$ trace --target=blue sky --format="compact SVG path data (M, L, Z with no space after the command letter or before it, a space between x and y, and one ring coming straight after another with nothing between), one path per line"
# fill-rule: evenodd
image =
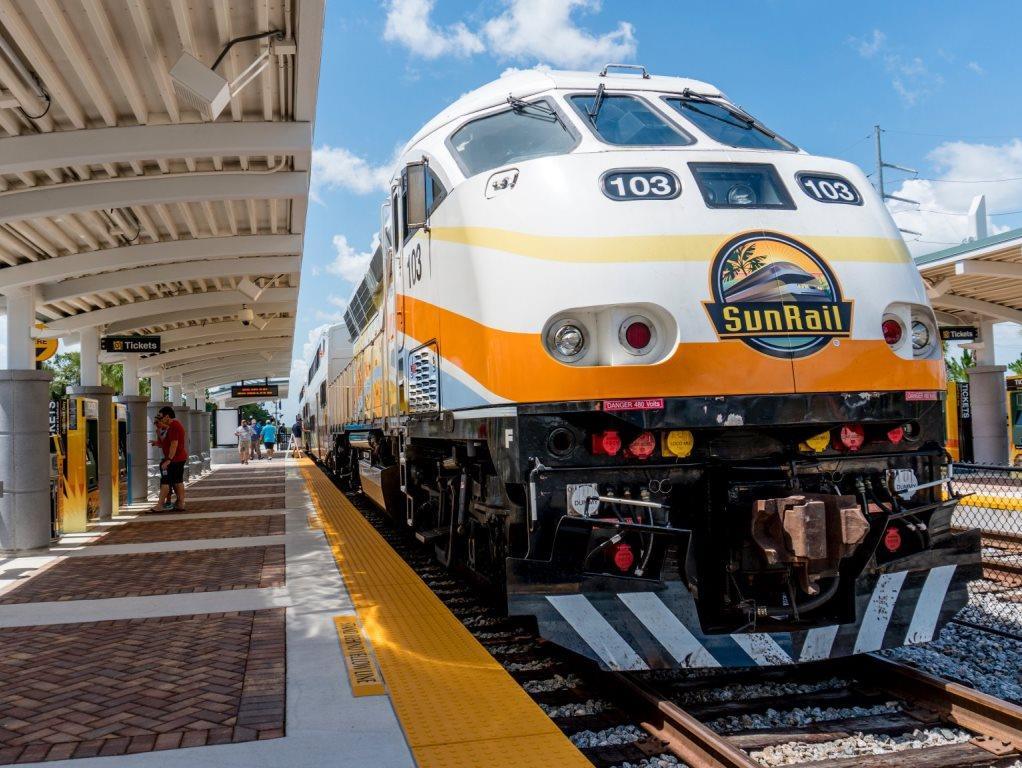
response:
M1022 209L1022 181L963 184L958 180L1022 178L1022 100L1018 99L1017 31L1022 25L1022 3L994 0L976 3L942 1L825 3L802 0L761 0L726 4L669 0L386 0L328 1L316 131L313 187L319 202L310 204L294 357L301 359L311 330L338 319L371 246L393 154L420 126L459 95L499 76L504 69L544 64L563 69L598 69L608 60L641 63L654 73L694 77L715 84L766 124L810 152L844 158L873 170L872 125L883 125L886 160L917 169L922 180L888 171L887 190L920 201L920 206L897 205L899 225L924 233L910 248L922 254L963 240L965 218L932 211L965 212L973 195L985 192L990 214ZM1000 358L1013 359L1022 351L1022 338L1015 327L999 326ZM1022 226L1022 214L990 217L991 231Z

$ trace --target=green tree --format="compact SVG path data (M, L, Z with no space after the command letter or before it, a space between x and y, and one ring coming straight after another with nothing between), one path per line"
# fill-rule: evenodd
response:
M955 381L968 381L968 369L974 367L976 363L976 359L971 350L964 349L961 358L951 357L945 344L945 362L948 379Z
M239 410L239 414L242 419L256 419L262 423L267 419L271 418L271 414L260 404L256 403L251 403L240 406Z
M1020 357L1014 361L1008 364L1008 368L1013 374L1018 375L1022 375L1022 354Z
M53 376L50 386L51 399L65 396L68 386L77 386L80 382L81 363L79 351L58 354L42 364L44 369L49 370ZM100 370L101 385L113 388L118 394L123 393L123 366L120 364L100 363ZM140 393L147 396L150 391L148 378L140 381Z

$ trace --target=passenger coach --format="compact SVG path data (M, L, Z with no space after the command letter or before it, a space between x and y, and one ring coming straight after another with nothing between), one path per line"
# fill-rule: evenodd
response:
M943 365L937 327L920 277L884 204L858 167L809 154L765 126L710 84L611 66L599 74L530 71L511 74L462 97L423 127L405 148L381 215L380 247L345 316L353 359L305 396L317 402L316 439L330 441L324 460L351 489L360 489L448 564L459 564L505 589L510 613L535 617L542 636L615 669L796 663L926 641L967 601L966 583L979 575L979 535L951 529L955 501L943 435Z

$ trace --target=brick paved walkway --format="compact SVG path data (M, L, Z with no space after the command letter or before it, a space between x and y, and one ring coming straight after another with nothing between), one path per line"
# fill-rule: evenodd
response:
M285 505L285 496L281 495L268 497L260 495L250 498L234 498L223 500L198 500L188 501L186 496L187 512L192 513L204 513L228 511L237 511L271 509L282 509ZM173 509L167 512L177 514ZM223 494L233 496L238 494ZM158 512L149 514L161 514Z
M284 533L284 514L269 514L252 516L186 520L154 520L150 522L128 523L113 529L95 542L102 545L113 544L192 540L222 538L279 535Z
M0 714L0 763L111 755L283 736L285 684L284 657L284 609L251 612L0 629Z
M272 587L284 585L284 546L268 546L174 552L117 555L77 556L62 560L0 597L0 605L21 603L94 599Z

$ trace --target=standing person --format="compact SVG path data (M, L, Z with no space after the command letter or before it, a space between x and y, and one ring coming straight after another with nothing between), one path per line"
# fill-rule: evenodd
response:
M288 431L283 419L281 417L277 422L277 445L282 446L281 450L286 450Z
M239 426L235 432L238 442L239 456L241 464L245 465L249 463L249 459L251 447L251 430L246 419L242 419Z
M272 460L276 441L277 431L276 427L271 419L267 419L264 424L262 431L262 437L263 443L268 455L268 459Z
M294 449L294 458L299 458L302 447L303 427L301 418L301 414L295 416L295 421L291 428L291 432L293 437Z
M257 419L253 418L250 422L251 434L251 449L256 458L262 460L261 437L261 428Z
M174 510L180 512L186 512L183 476L188 454L184 426L176 419L174 408L165 405L157 412L160 418L159 427L165 431L160 443L164 457L160 464L161 478L160 501L158 506L149 511L160 512L169 501L172 488L176 498Z

